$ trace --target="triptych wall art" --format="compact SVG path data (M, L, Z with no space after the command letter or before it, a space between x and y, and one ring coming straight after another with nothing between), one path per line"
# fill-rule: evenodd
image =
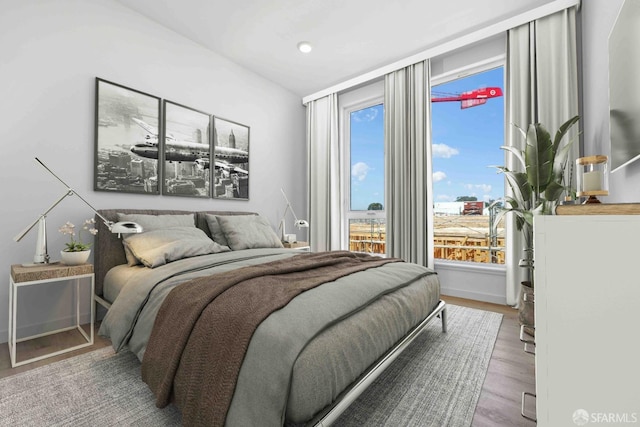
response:
M249 200L249 146L250 128L245 125L221 118L202 111L97 78L96 84L95 159L94 190L132 193L243 200Z

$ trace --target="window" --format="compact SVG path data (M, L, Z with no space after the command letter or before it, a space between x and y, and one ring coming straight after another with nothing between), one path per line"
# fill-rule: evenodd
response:
M346 183L345 223L347 232L344 247L350 251L378 254L385 254L386 224L384 206L385 197L384 190L384 109L382 93L382 84L378 83L350 95L345 101L342 114L346 164L345 177L349 177Z
M504 164L504 152L500 148L504 143L504 99L502 95L479 92L475 100L467 99L472 95L462 96L463 92L493 87L503 91L504 83L504 57L493 53L504 51L504 43L492 41L489 48L479 52L473 49L431 63L439 73L432 80L432 101L431 105L433 190L434 210L434 258L455 261L472 261L480 263L504 263L504 230L502 226L491 227L493 213L488 209L489 203L502 198L504 191L503 176L489 166ZM386 242L384 122L384 81L378 82L340 95L341 127L340 131L344 149L343 168L344 183L343 248L351 251L381 254L386 253ZM453 98L445 102L441 98Z
M504 70L502 66L464 77L451 79L432 86L432 148L434 219L434 258L455 261L467 261L496 264L504 264L504 224L492 226L495 209L489 209L492 202L504 198L504 177L491 165L503 165L505 153L500 148L504 143L504 106L503 95Z

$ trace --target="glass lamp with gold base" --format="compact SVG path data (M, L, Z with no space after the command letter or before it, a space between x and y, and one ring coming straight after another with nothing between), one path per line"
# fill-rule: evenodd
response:
M604 155L595 155L576 159L577 181L577 197L588 197L582 204L601 203L596 196L606 196L609 194L608 187L608 157Z

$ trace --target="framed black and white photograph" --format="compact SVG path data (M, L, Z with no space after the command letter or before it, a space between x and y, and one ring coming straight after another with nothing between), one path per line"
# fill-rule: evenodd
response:
M161 102L160 98L104 80L96 78L95 146L95 157L94 190L149 194L159 194L159 163L158 159L159 147L160 115Z
M217 198L245 200L249 200L249 150L250 128L244 125L214 116L213 120L214 126L214 166L213 189L213 197Z
M211 197L211 130L211 115L194 109L164 100L164 156L162 193L166 195L196 197Z

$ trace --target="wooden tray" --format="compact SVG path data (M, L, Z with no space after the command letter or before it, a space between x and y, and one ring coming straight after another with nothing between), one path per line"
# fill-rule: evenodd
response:
M594 204L562 205L556 206L556 214L559 215L640 215L640 203L624 203L616 204L596 203Z

